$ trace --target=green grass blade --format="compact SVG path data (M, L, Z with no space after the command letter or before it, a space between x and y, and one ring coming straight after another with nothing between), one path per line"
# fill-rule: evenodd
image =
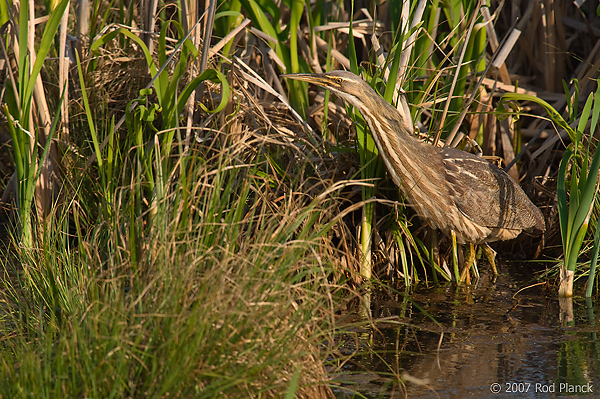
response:
M292 73L296 73L300 72L299 60L299 56L300 50L298 47L298 31L304 8L304 0L292 0L292 6L290 18L290 49L291 71Z
M61 106L64 100L65 93L68 86L65 86L62 94L57 105L57 112L53 119L45 145L42 152L40 164L44 162L48 155L56 129L61 112L62 107ZM42 171L42 167L38 168L35 176L34 181L37 182L40 175ZM35 183L32 188L33 191L35 188Z
M401 232L396 228L394 231L394 237L396 242L398 246L398 250L400 254L402 269L404 275L404 279L405 287L411 287L411 278L410 263L408 262L406 250L402 236Z
M586 297L591 297L592 295L595 277L596 268L598 260L600 249L600 224L597 220L596 225L596 229L594 239L594 245L591 259L590 268L586 289Z
M86 116L95 153L96 153L96 158L99 168L102 169L103 164L103 160L99 141L96 133L95 124L93 119L88 97L87 92L85 86L85 82L82 69L80 60L77 52L75 52L76 59L77 63L77 67L79 78L79 82L81 87L82 99L84 106Z
M298 389L298 385L301 375L301 368L297 367L290 381L288 390L287 390L285 395L285 399L293 399L297 398L296 393Z
M600 79L598 79L597 82L597 89L595 93L595 100L592 113L592 118L590 132L590 136L593 137L598 124L598 120L600 115Z
M151 55L148 49L142 40L137 36L128 30L124 28L119 28L119 29L109 33L101 37L92 43L90 47L90 51L94 51L103 45L107 43L116 37L119 33L124 35L132 40L138 44L142 50L150 71L151 76L154 77L158 71ZM157 87L157 96L159 95Z
M29 78L28 54L29 16L29 2L25 1L20 5L19 26L19 85L18 89L20 106L23 107L25 99L25 89L28 84L27 82ZM25 115L25 110L21 109L21 113ZM26 101L25 103L30 103L30 101Z
M402 53L402 46L403 40L400 40L392 49L393 57L390 69L389 77L387 82L384 95L384 99L389 102L392 103L396 94L396 84L398 77L398 73L400 60Z
M569 209L566 187L566 170L572 155L572 151L568 148L564 154L559 166L557 186L557 197L560 228L562 235L562 242L566 257L569 251L568 239L569 221L568 217Z
M580 95L579 88L579 84L578 79L573 79L574 92L573 95L573 119L569 121L575 121L577 114L578 116L579 108L579 93Z
M591 211L592 211L597 189L597 182L600 166L600 147L595 152L594 157L590 166L585 186L582 190L576 215L574 222L574 226L581 226L590 216ZM581 171L582 175L588 172L585 169Z
M551 120L560 127L564 129L569 135L572 141L575 142L576 138L576 133L563 118L550 104L543 100L539 98L532 95L517 93L506 93L501 97L501 102L514 100L515 101L528 101L533 102L543 107L548 113Z
M573 105L571 99L570 90L567 82L563 79L562 82L563 88L565 95L567 110L568 110L569 120L571 123L574 119L574 112Z
M22 100L31 98L37 77L41 71L42 67L46 61L46 58L54 40L64 12L69 1L70 0L62 0L51 13L49 19L46 23L40 44L36 54L36 59L32 67L32 69Z
M567 259L565 251L565 258L566 266L567 270L575 271L577 265L577 261L579 254L581 248L584 240L587 233L588 225L587 220L578 227L578 228L573 230L572 239L571 245L568 258Z
M278 35L277 31L265 14L261 6L255 0L245 0L241 2L246 5L247 10L250 14L250 19L252 19L254 24L258 26L262 32L263 32L274 39L278 39ZM285 57L282 48L278 40L278 44L269 43L280 59L285 63L287 57ZM274 13L279 13L278 8L274 3L267 0L268 10ZM278 22L278 17L273 20Z
M221 83L222 87L221 100L218 106L213 110L208 110L202 103L201 106L204 111L208 113L217 113L223 110L229 101L231 92L231 90L226 77L219 71L212 69L207 69L202 74L191 81L179 95L177 109L177 115L181 114L189 97L198 85L202 82L208 80Z
M300 72L300 65L299 56L301 52L298 46L298 36L300 21L301 20L304 8L304 0L292 0L289 29L290 40L290 66L292 74ZM296 80L290 82L293 88L292 92L294 95L293 102L296 108L302 110L302 114L304 114L308 101L307 93L308 83Z
M354 2L352 2L350 17L349 26L348 50L350 65L350 70L355 74L359 75L358 67L358 63L355 46L354 42L353 27L352 27L354 11Z
M592 108L594 101L594 94L591 92L587 99L580 117L580 120L578 125L575 146L575 148L578 148L580 141L588 121Z
M12 141L13 145L13 149L15 168L17 176L23 176L25 167L24 162L24 155L19 144L23 140L20 140L20 133L15 127L14 119L10 112L7 104L4 104L3 108L8 121L11 121L7 125Z

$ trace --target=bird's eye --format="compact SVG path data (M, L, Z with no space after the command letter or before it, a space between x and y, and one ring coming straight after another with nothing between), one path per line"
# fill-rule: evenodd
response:
M335 79L335 82L339 85L341 85L343 83L343 79L338 77L338 78Z

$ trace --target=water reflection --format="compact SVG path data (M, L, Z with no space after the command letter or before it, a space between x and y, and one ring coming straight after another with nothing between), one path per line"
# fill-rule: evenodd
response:
M457 290L450 285L441 288L423 289L410 297L442 326L437 325L404 297L392 298L386 294L373 295L372 302L373 317L381 319L374 327L350 333L341 348L349 353L359 353L343 367L347 373L336 393L340 397L353 397L344 388L355 390L369 398L381 397L386 398L499 398L600 397L600 348L597 335L598 329L596 318L600 311L597 304L582 299L574 301L572 323L561 323L559 304L555 292L546 292L543 286L536 286L521 292L513 299L514 293L527 284L522 272L532 266L503 265L504 272L494 285L489 277L484 275L476 288Z

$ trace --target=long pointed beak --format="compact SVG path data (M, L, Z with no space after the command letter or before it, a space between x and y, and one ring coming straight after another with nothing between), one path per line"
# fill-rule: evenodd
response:
M313 74L298 73L294 74L288 74L280 75L283 77L315 84L327 88L332 87L332 79L324 74Z

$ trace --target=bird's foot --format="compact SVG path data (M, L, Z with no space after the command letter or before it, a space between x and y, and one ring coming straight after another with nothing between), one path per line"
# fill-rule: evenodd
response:
M483 243L481 247L483 252L491 266L495 277L498 275L497 269L495 261L496 253L487 243Z

